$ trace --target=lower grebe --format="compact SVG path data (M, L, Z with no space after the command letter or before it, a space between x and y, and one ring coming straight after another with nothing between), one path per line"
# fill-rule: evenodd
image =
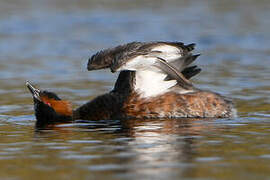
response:
M194 49L195 44L184 45L182 42L153 42L147 43L137 42L133 42L127 44L104 50L97 53L90 58L87 65L88 70L94 70L106 68L110 68L112 72L120 71L118 78L112 91L106 94L100 96L72 111L70 103L62 100L54 93L46 91L42 91L36 88L28 82L26 84L33 96L35 107L35 113L37 120L37 124L60 122L67 122L79 119L86 120L90 120L134 118L176 118L191 117L202 118L206 117L221 118L231 117L234 115L232 102L226 98L216 93L201 90L194 87L189 79L197 74L202 70L196 66L189 66L200 54L194 55L190 52Z

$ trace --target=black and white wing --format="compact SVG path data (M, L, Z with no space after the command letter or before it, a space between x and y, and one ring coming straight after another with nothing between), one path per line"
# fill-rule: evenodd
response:
M155 76L161 75L162 77L165 73L166 77L165 80L176 80L180 86L184 89L192 89L192 84L189 80L191 77L199 73L200 69L195 66L188 67L200 54L194 55L190 52L194 49L195 44L184 45L183 43L173 42L156 42L158 43L147 44L141 47L138 52L135 52L127 55L121 54L118 55L111 67L112 72L126 70L145 72L152 71L156 73ZM150 73L145 73L145 76L149 74Z
M140 72L155 72L155 76L160 76L161 80L176 80L181 87L185 89L191 89L192 85L189 79L193 76L197 74L201 71L197 66L188 66L200 55L194 55L190 52L195 48L195 44L191 44L185 45L181 42L152 42L148 43L140 42L134 42L118 46L114 48L104 50L97 53L90 58L88 62L88 70L93 70L105 68L110 68L112 72L126 70ZM144 77L146 78L146 75L153 76L153 73L144 73ZM166 76L162 79L164 75Z

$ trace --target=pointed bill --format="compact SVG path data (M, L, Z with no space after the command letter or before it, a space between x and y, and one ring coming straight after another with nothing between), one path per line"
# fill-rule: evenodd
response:
M31 93L33 97L34 98L40 101L41 101L40 94L40 90L39 89L34 87L29 81L26 81L26 85L29 90Z

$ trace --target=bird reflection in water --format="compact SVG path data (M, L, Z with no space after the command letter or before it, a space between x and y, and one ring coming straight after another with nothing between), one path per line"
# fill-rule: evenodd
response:
M183 118L179 119L131 119L115 121L88 121L88 124L86 121L74 123L70 126L64 125L59 125L51 126L51 130L59 132L65 136L71 136L79 130L88 133L90 139L100 137L105 144L115 146L114 140L120 138L128 138L128 141L121 141L117 142L117 146L123 146L124 148L120 153L132 154L132 156L124 157L125 161L118 157L111 161L116 164L124 168L127 173L135 174L139 176L147 174L155 174L157 177L165 174L173 177L182 176L190 171L197 153L198 152L196 148L199 143L200 138L202 138L204 133L216 130L217 126L211 126L213 119L204 119ZM74 132L74 125L78 124L75 128ZM101 156L105 155L101 151ZM111 152L112 154L120 152ZM158 167L159 171L156 171Z
M168 176L175 178L189 174L191 169L192 163L197 153L196 149L196 145L201 137L201 133L215 128L209 122L215 119L209 119L182 118L180 119L151 119L147 120L143 119L122 121L123 130L126 132L126 136L132 137L133 141L130 141L128 145L132 151L136 153L136 159L132 159L130 163L135 166L139 164L141 165L139 169L135 168L130 169L132 172L140 175L145 175L147 174L156 177L161 177L168 178Z

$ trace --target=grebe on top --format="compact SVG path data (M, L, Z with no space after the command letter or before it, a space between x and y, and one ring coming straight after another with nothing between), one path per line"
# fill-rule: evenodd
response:
M189 79L197 74L202 70L196 66L189 66L200 54L194 55L190 52L194 49L195 44L191 44L185 45L180 42L152 42L148 43L134 42L127 44L104 50L97 53L90 58L87 66L88 70L95 70L99 69L110 68L112 72L120 71L118 78L112 91L106 94L100 96L72 111L70 104L66 101L62 101L56 94L40 90L36 88L27 81L27 86L33 95L35 106L35 112L37 121L48 122L64 122L78 119L89 120L112 119L137 118L174 118L193 117L202 118L206 117L221 118L229 117L233 116L233 106L231 101L224 97L216 93L195 88ZM40 109L45 107L50 109L49 114L54 112L53 119L48 120L47 111L42 114ZM41 106L36 104L43 104Z

